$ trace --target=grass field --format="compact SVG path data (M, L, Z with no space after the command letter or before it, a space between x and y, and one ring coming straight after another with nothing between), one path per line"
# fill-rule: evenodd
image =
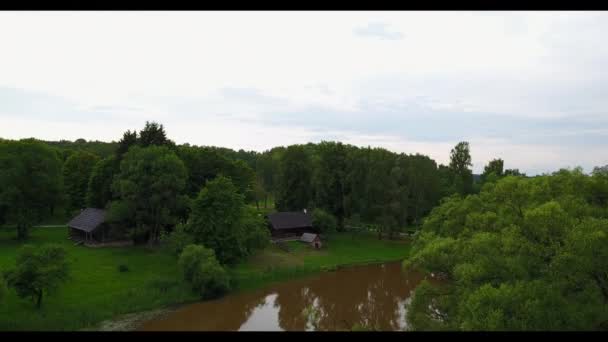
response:
M0 330L75 330L91 326L122 314L154 309L180 303L192 302L199 300L182 281L176 266L176 259L157 250L152 250L143 246L99 249L76 246L66 237L66 227L58 228L35 228L31 232L30 244L37 245L50 242L62 244L67 249L71 270L71 279L55 293L44 298L42 309L37 310L31 301L18 298L12 289L0 306ZM409 250L409 244L401 242L379 241L372 236L343 233L329 237L320 252L298 242L291 242L292 253L287 253L272 245L230 270L235 282L234 287L236 291L256 288L270 283L329 269L342 265L386 261L405 258ZM17 250L21 244L14 240L15 233L14 229L0 229L0 270L4 270L14 265ZM118 267L122 263L129 268L129 272L119 272Z
M233 277L237 282L239 290L255 288L275 281L279 281L324 270L330 270L340 266L391 261L403 259L409 254L410 244L406 241L398 241L378 240L375 234L363 233L336 233L324 241L322 249L316 250L301 242L293 241L287 243L293 252L288 253L273 245L251 257L248 261L238 265L232 270Z

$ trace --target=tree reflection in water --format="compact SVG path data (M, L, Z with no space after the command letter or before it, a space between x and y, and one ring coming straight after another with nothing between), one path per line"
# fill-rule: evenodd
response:
M400 262L381 265L372 265L348 268L320 274L314 277L285 282L263 290L230 295L218 300L199 303L182 308L164 318L146 322L140 330L286 330L293 331L316 330L349 330L357 325L379 330L403 330L406 326L406 301L415 287L424 277L419 272L402 272ZM314 308L314 314L307 313L307 308Z

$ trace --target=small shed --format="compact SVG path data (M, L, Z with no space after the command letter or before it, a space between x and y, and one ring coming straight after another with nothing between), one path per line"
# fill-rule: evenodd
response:
M307 233L303 233L299 241L304 242L309 244L316 249L320 249L322 245L321 240L318 234Z
M105 225L104 225L106 214L105 210L96 208L87 208L83 210L67 224L69 237L70 239L78 241L91 242L95 241L98 242L104 242L107 234Z

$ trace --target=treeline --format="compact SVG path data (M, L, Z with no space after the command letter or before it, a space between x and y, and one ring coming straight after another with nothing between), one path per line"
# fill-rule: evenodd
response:
M474 181L471 166L471 157L468 142L460 142L452 151L449 165L439 165L427 155L396 153L380 148L360 147L334 142L277 147L262 153L207 146L178 145L168 138L163 125L148 121L141 131L126 131L118 142L106 143L79 139L74 142L42 142L31 139L16 141L1 140L0 161L4 166L0 180L4 185L0 202L0 221L17 224L20 238L26 237L27 227L53 214L59 206L67 219L85 207L107 208L116 235L128 235L139 241L157 240L163 230L170 231L179 223L186 223L194 200L206 183L221 174L231 180L246 202L266 207L274 203L278 211L298 211L306 209L317 212L319 217L333 216L339 231L349 225L371 224L390 236L406 227L416 227L441 198L457 193L464 195L478 192L482 183L508 174L520 174L517 170L503 170L503 162L499 158L487 165L479 183Z
M258 155L256 161L256 200L266 203L269 196L275 198L277 210L297 211L307 208L319 208L333 215L337 220L338 230L344 229L347 221L352 225L371 224L391 235L409 226L418 226L423 218L442 198L456 193L465 195L478 192L484 182L511 174L521 175L517 169L503 170L503 160L495 159L487 165L479 182L474 182L469 144L465 142L458 143L452 151L449 165L439 165L426 155L395 153L382 148L363 148L336 142L322 142L318 144L295 145L275 148Z
M413 247L411 256L405 263L406 268L422 268L447 281L436 287L426 282L418 287L408 310L408 318L412 327L419 330L608 330L608 167L595 169L591 175L587 175L579 168L531 178L511 176L487 180L480 193L467 196L451 196L430 212Z

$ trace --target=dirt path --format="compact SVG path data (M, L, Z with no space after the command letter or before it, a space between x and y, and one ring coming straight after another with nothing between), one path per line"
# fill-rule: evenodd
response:
M128 314L120 316L114 319L104 321L93 327L82 329L82 331L135 331L143 322L163 316L172 312L177 309L178 306L172 307Z

